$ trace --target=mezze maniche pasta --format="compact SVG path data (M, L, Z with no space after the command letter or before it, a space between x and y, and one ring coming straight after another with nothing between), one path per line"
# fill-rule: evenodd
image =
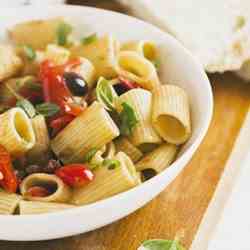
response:
M181 145L187 141L191 135L191 123L189 98L184 89L167 82L162 83L158 71L159 63L157 43L149 40L127 41L121 44L111 33L100 36L94 32L78 39L72 35L73 27L63 17L47 20L34 20L17 24L9 30L9 44L0 44L0 214L30 214L49 213L72 208L99 201L129 190L139 185L168 168L176 158Z

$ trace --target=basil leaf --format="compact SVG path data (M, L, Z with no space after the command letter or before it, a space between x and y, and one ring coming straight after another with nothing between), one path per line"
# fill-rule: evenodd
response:
M20 99L22 100L18 100L16 104L16 106L22 108L30 118L33 118L36 114L36 110L33 105L29 100L25 99Z
M81 41L83 45L87 45L96 41L97 39L97 34L95 33L93 34L92 34L88 36L81 39Z
M149 240L145 241L139 249L140 250L185 250L185 248L181 246L179 242L176 240L168 240L156 239L152 239L154 240Z
M67 23L63 22L61 23L60 23L57 29L57 44L63 46L67 44L68 40L68 36L72 31L72 26Z
M103 161L103 165L109 169L109 170L114 169L120 166L120 161L115 159L106 159Z
M93 148L89 150L85 155L83 159L83 162L90 162L93 157L94 157L98 150L95 148Z
M100 77L97 84L96 91L97 100L102 104L103 104L106 109L110 111L114 111L115 109L114 101L117 96L112 86L109 82L109 81L102 77Z
M123 109L119 115L120 121L120 129L121 135L123 135L127 136L131 135L133 128L137 125L138 121L136 114L132 106L125 102L121 104L123 108Z
M46 117L49 117L54 115L60 111L60 110L59 106L53 103L44 103L36 105L36 111L40 114Z
M34 49L30 46L28 45L24 45L23 48L25 54L29 61L32 61L36 59L36 53Z

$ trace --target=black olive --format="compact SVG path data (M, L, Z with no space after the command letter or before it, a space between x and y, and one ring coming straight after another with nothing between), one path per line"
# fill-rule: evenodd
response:
M121 83L116 83L118 84L113 85L113 87L116 92L119 96L125 93L130 89L126 87L127 86Z
M63 76L67 86L71 92L74 96L83 96L87 94L88 92L88 86L85 80L80 76L77 73L73 72L65 72Z
M143 181L146 181L152 178L157 174L155 170L153 169L144 169L143 171L142 169Z

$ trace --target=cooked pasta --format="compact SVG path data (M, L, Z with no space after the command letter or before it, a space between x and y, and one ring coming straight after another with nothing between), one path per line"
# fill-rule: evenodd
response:
M31 121L25 113L21 108L13 108L0 115L0 144L4 145L5 147L14 158L24 154L30 150L34 146L35 142L35 136Z
M93 64L96 70L97 77L103 76L103 77L107 78L111 78L116 76L115 65L116 56L119 49L119 45L117 41L111 36L107 35L97 39L91 43L76 46L72 48L71 49L72 57L80 56L89 59Z
M160 138L154 129L151 122L152 104L152 96L151 92L143 89L134 89L129 91L122 95L118 98L117 102L118 110L121 103L126 102L130 104L133 108L136 114L138 119L138 123L134 129L129 139L135 146L139 147L139 149L143 150L148 147L152 145L159 144L162 142Z
M32 149L28 151L27 156L30 162L45 162L48 160L50 148L50 141L47 127L45 117L42 115L37 115L30 121L32 121L32 125L35 135L36 140L35 144L32 148Z
M176 156L177 152L178 149L176 145L172 144L162 144L152 151L144 156L140 161L136 163L136 167L137 171L140 171L148 169L152 169L157 173L159 173L168 167L174 160Z
M49 202L66 202L70 200L71 196L71 190L61 179L54 175L45 174L41 173L36 173L38 174L32 174L25 178L22 182L20 188L21 193L26 200L34 201ZM40 196L33 196L33 192L37 192L37 188L40 192L40 190L47 190L47 192Z
M85 187L73 190L72 204L81 205L90 203L107 198L111 196L125 191L139 184L139 179L133 163L127 155L119 151L115 158L120 162L120 166L113 169L109 169L104 167L98 168L95 172L95 177L94 181L90 183Z
M45 202L31 201L21 201L19 204L19 210L21 215L36 214L50 213L59 211L67 209L70 209L75 207L74 205L70 205L65 203Z
M100 103L94 102L89 108L76 118L62 131L51 141L51 146L53 150L62 161L66 163L75 162L82 162L84 154L92 148L100 148L104 145L110 142L119 135L119 131L117 127L109 115L104 109ZM79 135L85 135L79 139Z
M121 46L121 50L128 51L135 51L150 61L155 62L157 59L157 48L154 42L143 40L139 41L132 41L126 42Z
M120 151L126 153L131 159L135 164L141 157L142 159L143 153L136 147L125 137L119 137L119 138L115 140L115 146L118 153Z
M133 51L122 51L118 54L117 59L117 68L116 66L117 74L119 75L129 79L135 82L141 86L141 87L149 90L153 90L155 87L160 85L160 82L155 68L153 64L141 55Z
M178 147L189 139L191 134L190 109L187 93L179 87L171 85L161 85L158 68L160 51L157 44L149 40L123 41L122 45L113 35L100 35L96 33L80 38L76 36L78 32L73 32L73 26L60 17L48 19L28 21L17 24L9 30L10 41L0 47L0 189L0 214L32 214L49 213L99 201L134 188L161 172L168 169L177 156Z
M23 65L22 60L16 55L15 50L11 47L7 45L0 44L0 81L2 81L8 78L15 76L21 69Z
M153 106L152 119L153 125L156 130L161 137L169 143L180 144L184 143L189 137L191 133L191 124L190 117L189 102L188 97L185 91L178 86L170 85L162 85L154 90L153 95Z
M23 196L15 194L6 192L2 190L0 190L0 215L9 215L14 214L14 213L20 202Z

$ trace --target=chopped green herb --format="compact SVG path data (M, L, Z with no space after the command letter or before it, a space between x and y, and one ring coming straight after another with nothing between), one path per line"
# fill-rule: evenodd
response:
M48 103L44 103L36 105L36 107L35 107L37 112L42 115L46 117L48 117L52 116L56 114L60 111L60 107L57 105L56 104L47 102Z
M180 245L179 241L175 240L166 240L158 239L154 239L152 240L148 240L143 242L143 243L139 249L137 250L185 250L185 248L184 247Z
M153 61L152 62L157 70L159 69L160 65L160 61L161 60L157 59Z
M31 79L30 79L26 81L25 84L26 86L27 84L27 88L33 91L40 91L42 90L42 86L39 82L35 82Z
M117 96L112 86L109 81L102 77L100 77L97 84L96 91L97 100L102 104L103 104L106 109L110 111L114 111L115 110L115 106L114 101Z
M89 150L85 155L83 159L83 162L88 162L88 164L95 155L98 150L95 148L93 148Z
M82 44L85 45L89 44L97 40L97 34L95 33L93 34L92 34L88 36L81 39Z
M17 80L16 83L16 87L19 88L21 87L21 80Z
M17 101L16 106L22 108L30 118L32 118L36 115L36 111L35 108L32 103L28 100L23 98L23 99Z
M119 114L120 122L120 129L121 135L123 135L127 136L131 135L132 131L136 125L137 125L138 121L136 114L132 106L125 102L124 102L121 104L123 109L121 113Z
M72 31L72 26L67 23L63 22L61 23L60 23L57 29L57 44L61 46L65 46L67 44L68 40L68 36Z
M34 49L30 46L28 45L24 45L23 48L24 52L26 56L29 61L32 61L36 59L36 53Z
M120 166L120 161L115 159L106 159L103 161L103 165L109 169L111 170L116 168Z

